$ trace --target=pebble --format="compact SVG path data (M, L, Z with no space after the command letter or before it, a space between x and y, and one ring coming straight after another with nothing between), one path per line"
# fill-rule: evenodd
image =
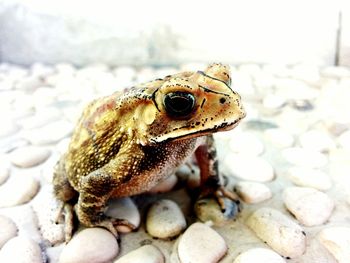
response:
M292 167L287 170L287 173L289 177L289 178L292 182L298 186L310 187L323 191L329 190L332 186L332 180L331 180L329 175L322 171L318 169L309 168L305 167Z
M321 74L325 77L341 78L350 77L350 70L346 67L333 66L329 66L325 68L321 71Z
M205 224L197 222L191 225L184 233L180 239L178 246L178 254L179 258L182 263L191 263L195 262L208 263L213 263L217 262L226 254L227 250L227 246L224 239L214 230Z
M3 160L0 164L0 185L4 183L8 178L10 174L10 170L9 165L4 163L4 162Z
M132 251L113 262L116 263L164 263L165 261L164 256L160 250L156 247L152 245L146 245Z
M269 187L261 183L253 182L246 182L240 181L242 182L238 182L235 186L235 189L237 193L243 201L249 204L254 204L259 203L271 198L272 197L272 193Z
M102 228L88 228L83 230L76 234L68 244L64 247L60 256L59 263L100 263L109 262L113 260L117 255L119 251L119 247L116 238L108 231Z
M292 146L294 143L294 137L286 131L282 129L278 128L273 128L275 129L267 129L264 133L265 137L276 146L282 148L286 148Z
M164 199L154 202L147 212L146 223L146 230L151 236L164 239L174 237L180 234L187 226L185 218L180 208L175 202L171 200Z
M284 203L287 208L297 219L301 223L306 226L315 226L320 225L324 223L328 220L331 215L334 208L334 202L324 193L312 188L302 187L289 187L284 190L283 195L283 199Z
M340 227L334 226L336 227L331 227L323 229L319 234L318 237L319 240L322 245L337 259L338 263L346 263L350 262L350 227Z
M19 167L26 168L32 167L40 164L44 162L50 156L51 152L51 151L45 148L33 146L24 146L26 147L19 148L13 151L10 155L10 159L13 164Z
M35 196L39 189L39 182L35 179L29 175L25 174L13 174L0 188L0 207L8 207L23 204L31 200Z
M10 219L4 216L1 216L0 214L0 250L6 242L12 238L16 236L17 232L17 227L14 222Z
M350 130L348 130L344 132L338 137L338 141L337 139L339 145L344 149L350 151Z
M38 244L29 238L18 236L11 239L4 245L0 251L0 262L23 263L41 263L45 261L42 256L42 252Z
M286 99L280 96L273 94L269 94L265 96L262 103L263 103L263 105L266 109L275 110L281 109L286 103Z
M255 233L258 237L268 244L271 248L281 255L285 257L295 258L301 256L304 252L306 248L306 238L305 233L301 227L296 223L288 217L277 210L271 208L263 207L253 212L253 214L247 219L246 223Z
M274 171L272 167L269 162L268 162L262 158L253 156L249 156L230 153L226 157L224 161L226 166L231 172L234 176L239 178L243 180L261 182L267 182L273 180L274 176Z
M106 212L107 215L113 217L113 218L124 219L128 220L131 223L137 228L140 224L140 214L138 209L134 202L133 202L131 198L127 197L126 198L122 198L114 199L110 200L108 204L108 208ZM126 233L132 231L132 229L131 229L126 226L117 226L117 231L122 233Z
M257 136L251 133L245 133L241 132L243 133L233 133L231 136L230 143L229 141L229 146L232 152L241 154L245 154L255 156L262 154L264 150L264 146L261 141L257 138Z
M18 131L19 129L18 125L16 125L12 120L8 120L6 119L2 121L2 126L0 130L0 138L6 137L12 135Z
M290 163L299 166L313 168L319 168L325 166L328 162L328 161L327 157L323 154L317 151L312 150L299 147L291 147L293 148L288 148L283 150L282 153L283 157Z
M164 180L163 180L147 192L154 194L167 192L171 191L178 181L178 179L176 175L174 174L172 174Z
M335 145L335 144L329 135L325 132L317 130L311 130L306 132L299 137L299 141L302 147L306 149L309 149L322 152L323 151L328 151L336 146Z
M233 263L254 263L259 262L278 263L286 263L286 261L278 254L272 250L264 248L253 248L246 251L241 254L235 259Z

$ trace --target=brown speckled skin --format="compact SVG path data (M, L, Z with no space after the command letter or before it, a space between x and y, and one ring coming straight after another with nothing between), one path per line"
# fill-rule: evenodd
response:
M107 228L116 235L115 226L119 224L128 224L117 219L108 218L104 213L105 205L109 198L135 195L147 191L169 175L197 149L196 156L200 162L202 189L204 195L213 194L219 197L226 194L219 182L215 150L211 134L217 132L234 128L245 115L240 100L240 96L230 88L230 79L229 68L221 64L212 64L203 72L186 72L170 76L143 84L132 88L124 93L116 93L93 101L86 107L74 131L67 153L61 158L56 167L53 181L55 194L58 199L66 203L78 196L78 202L75 206L75 211L80 222L88 226L101 226ZM181 91L191 93L196 97L195 106L191 114L183 118L174 118L167 113L164 104L164 97L168 92Z

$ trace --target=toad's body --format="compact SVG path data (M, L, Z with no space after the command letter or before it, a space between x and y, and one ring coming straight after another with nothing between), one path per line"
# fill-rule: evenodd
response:
M86 107L74 131L67 153L63 155L56 168L53 181L56 198L66 203L78 195L78 202L75 208L79 221L88 226L102 226L116 234L115 226L119 224L131 225L122 220L109 218L104 214L105 205L109 198L135 195L148 190L169 175L195 151L201 170L201 181L202 195L214 194L219 197L228 193L220 186L214 146L211 134L218 131L232 129L246 115L240 103L240 96L230 88L230 77L228 67L214 63L203 72L186 72L156 80L133 88L124 93L117 93L95 100Z

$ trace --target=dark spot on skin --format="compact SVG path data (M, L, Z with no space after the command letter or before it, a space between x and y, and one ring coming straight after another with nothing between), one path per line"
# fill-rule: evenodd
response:
M200 122L196 122L196 125L200 125Z
M219 100L221 104L223 104L227 101L226 100L223 96L222 98L219 99L221 100Z

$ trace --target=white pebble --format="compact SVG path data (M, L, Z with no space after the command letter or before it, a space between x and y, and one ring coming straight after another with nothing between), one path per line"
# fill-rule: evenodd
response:
M172 175L168 177L164 180L163 180L147 192L154 194L159 193L161 193L168 192L172 190L172 189L176 184L178 180L177 176L174 174L172 174Z
M350 130L348 130L344 132L338 137L338 143L342 148L347 150L350 151Z
M186 227L186 221L182 212L178 205L174 202L170 200L164 199L155 202L149 209L147 214L146 223L146 228L149 234L154 237L161 238L168 238L176 236L180 234Z
M286 261L278 254L272 250L264 248L253 248L246 251L241 254L235 259L233 263L254 263L259 262L278 263L285 263Z
M329 66L325 68L324 68L321 73L324 76L330 78L343 78L350 77L350 71L347 67L333 66Z
M115 237L108 231L102 228L87 228L76 234L70 242L64 248L60 256L59 263L100 263L109 262L116 257L119 251L119 247Z
M319 234L319 239L322 245L337 259L338 263L350 263L350 227L330 227L322 230Z
M294 137L291 134L284 130L279 128L275 128L271 129L267 129L264 133L265 137L271 142L278 147L283 148L289 147L293 145L294 141Z
M288 217L280 212L274 209L268 208L260 208L253 213L248 219L246 223L256 234L256 235L270 246L274 250L280 254L285 257L295 258L301 256L304 252L306 248L306 240L305 233L302 228Z
M160 250L156 247L152 245L146 245L132 251L113 262L116 263L165 263L164 256Z
M324 132L317 130L311 130L302 134L299 138L300 143L303 148L318 151L327 151L335 147L335 144L329 135L325 132Z
M14 222L10 219L4 216L1 216L0 214L0 250L7 241L17 235L17 228Z
M266 182L271 181L274 177L274 171L271 165L265 160L259 157L250 156L234 154L228 154L224 161L227 167L231 172L235 176L243 180L261 182Z
M208 226L202 223L197 223L193 224L188 228L180 239L178 246L178 252L179 258L182 263L191 263L195 262L208 263L218 262L227 252L227 246L224 239L214 230Z
M10 156L11 162L15 165L24 168L26 168L38 165L42 163L50 156L51 152L51 151L45 148L33 146L27 146L25 147L19 148L12 152Z
M283 195L283 199L285 204L287 208L297 219L301 223L306 226L313 226L320 225L326 222L329 218L334 208L334 202L324 193L312 188L302 187L289 187L284 190Z
M264 146L260 140L257 136L251 133L233 133L231 136L229 144L231 151L235 153L252 155L253 156L257 156L263 153L264 149Z
M131 198L127 197L125 198L113 199L109 201L108 205L108 209L106 212L107 215L118 219L125 219L129 221L131 223L137 228L140 224L140 214L138 209L134 202L133 202ZM126 226L117 226L118 233L119 232L126 233L132 231L132 229L131 229Z
M10 174L10 170L9 165L3 163L5 162L3 160L0 164L0 185L4 183L8 178Z
M302 166L304 167L317 168L325 166L328 162L327 157L323 154L317 151L306 149L299 147L295 147L291 148L283 149L282 154L287 161L292 164Z
M288 169L287 174L289 175L289 179L295 184L299 186L310 187L320 190L324 191L330 189L332 186L332 182L328 174L327 174L320 170L304 167L292 167Z
M0 262L23 263L40 263L44 262L41 250L38 244L29 238L23 237L18 236L13 238L6 243L0 251Z
M279 109L285 105L286 103L286 99L280 96L273 94L268 94L264 97L263 102L263 106L268 109L274 110Z
M31 200L35 196L38 191L39 187L39 182L27 174L13 174L0 188L0 207L8 207L23 204Z
M261 183L253 182L246 182L240 181L242 182L238 182L235 186L237 193L241 198L243 201L249 204L253 204L262 202L272 197L272 193L270 189L265 185Z

